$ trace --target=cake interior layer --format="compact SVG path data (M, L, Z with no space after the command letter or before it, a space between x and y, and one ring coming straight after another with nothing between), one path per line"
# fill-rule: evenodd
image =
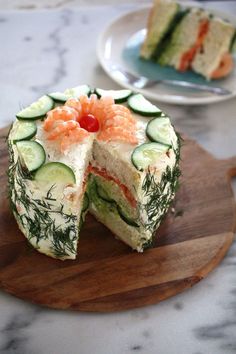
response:
M175 67L177 70L180 69L183 55L188 52L195 47L198 41L201 30L202 23L208 20L208 14L200 9L191 9L182 19L173 32L168 44L165 49L162 53L158 61L162 65L169 65Z
M91 214L95 216L97 220L101 222L107 227L124 242L134 249L140 252L150 244L152 240L152 232L144 227L141 223L139 217L139 209L132 207L126 198L122 197L122 193L116 188L120 188L111 181L106 181L100 176L96 176L91 174L89 178L87 191L89 196L90 203L89 210Z

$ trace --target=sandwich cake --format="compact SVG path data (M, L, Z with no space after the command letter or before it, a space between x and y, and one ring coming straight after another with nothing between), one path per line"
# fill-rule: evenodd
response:
M11 207L20 229L32 246L40 252L52 257L63 259L76 259L80 231L88 211L99 221L112 231L114 235L135 250L141 252L152 245L156 231L166 213L175 194L180 173L179 167L180 147L179 139L168 116L138 93L133 93L129 90L120 90L116 91L97 89L92 90L85 84L72 89L43 96L35 102L18 113L9 133L8 142L10 161L8 174Z
M207 11L201 8L183 8L174 1L159 0L155 0L151 11L150 12L147 27L147 34L140 51L140 56L144 59L152 59L161 65L166 66L172 66L177 70L183 72L190 69L203 76L208 80L213 79L217 79L228 75L233 70L233 60L231 52L235 38L235 29L233 25L227 21L214 16ZM155 34L157 30L164 35L158 37L158 40L154 41L153 36L156 38ZM149 56L148 47L148 43L153 43L152 52ZM175 15L172 17L168 16L175 7ZM161 12L164 5L165 7L165 12ZM157 14L162 16L161 21ZM154 19L153 14L156 14Z

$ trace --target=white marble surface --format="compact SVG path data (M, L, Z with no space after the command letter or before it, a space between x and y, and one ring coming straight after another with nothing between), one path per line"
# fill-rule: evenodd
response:
M155 354L221 354L236 353L236 244L234 244L223 262L205 279L191 289L181 294L154 306L112 314L95 314L66 312L51 310L32 305L0 292L0 354L121 354L132 353ZM132 8L136 5L116 5L109 6L61 8L52 10L0 11L0 126L4 126L11 121L19 107L28 103L43 93L56 89L61 89L86 82L92 85L114 88L118 87L104 73L97 62L95 48L97 37L102 28L115 16ZM183 107L160 104L160 107L170 113L177 127L198 141L207 149L220 158L236 155L235 133L236 129L236 99L209 106ZM223 1L209 5L236 13L236 3Z

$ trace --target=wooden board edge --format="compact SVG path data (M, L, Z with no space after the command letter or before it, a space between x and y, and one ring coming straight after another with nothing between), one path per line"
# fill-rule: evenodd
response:
M222 260L226 254L232 243L234 238L234 234L230 232L228 233L222 234L224 238L222 245L217 251L207 265L196 271L196 273L192 276L156 285L152 285L144 288L139 288L121 293L109 295L95 299L80 302L66 303L62 306L61 304L47 304L45 301L37 300L37 295L34 300L25 294L23 300L35 304L52 309L74 311L100 313L110 313L120 311L124 311L157 304L162 301L180 293L192 287L206 277ZM8 293L21 299L14 291L15 290L8 285L1 281L0 285ZM120 299L122 296L122 302Z

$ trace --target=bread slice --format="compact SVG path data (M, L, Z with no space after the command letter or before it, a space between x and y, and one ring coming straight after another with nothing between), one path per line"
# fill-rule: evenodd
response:
M205 23L205 21L208 21L209 15L205 11L201 9L193 8L184 16L180 22L175 28L166 47L161 55L158 60L158 63L164 66L173 66L176 70L181 70L182 66L182 61L186 53L189 53L195 47L199 37L199 31L201 24Z
M219 18L213 17L210 21L209 25L209 29L207 34L203 42L201 47L196 54L192 63L191 66L194 71L204 76L208 79L212 78L212 74L220 65L221 61L224 54L229 53L231 43L235 33L235 28L230 23L223 20Z
M152 8L149 14L148 22L147 27L147 32L145 40L141 48L140 56L145 59L150 59L154 54L158 46L168 31L170 26L179 10L179 6L176 2L168 0L155 0Z

